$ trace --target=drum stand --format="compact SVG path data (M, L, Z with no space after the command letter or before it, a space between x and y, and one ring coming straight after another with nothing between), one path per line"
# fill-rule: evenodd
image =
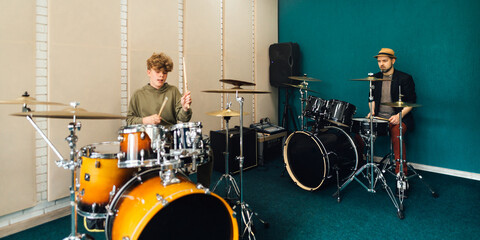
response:
M244 200L243 192L243 164L244 160L243 151L243 105L244 101L243 97L238 97L238 90L236 93L236 99L240 105L240 156L236 157L239 159L240 183L240 199L233 208L234 209L239 206L241 213L241 221L240 225L241 237L244 238L247 232L248 239L256 239L253 230L253 216L255 216L266 228L270 225L268 223L258 217L258 213L254 212ZM246 227L243 230L243 225Z
M367 142L367 146L369 146L369 152L367 152L367 163L359 169L346 181L341 186L337 186L337 192L332 196L337 198L337 202L341 202L340 192L350 183L355 180L369 192L373 193L377 192L375 190L378 179L380 179L383 186L392 202L397 210L397 215L400 219L404 218L403 210L403 206L399 205L391 189L386 182L386 180L377 164L373 162L374 152L374 146L375 136L373 133L373 110L370 106L370 131L369 136ZM372 106L373 100L373 94L372 92L373 88L372 81L369 81L369 105ZM368 182L368 187L361 181L356 177L360 174L363 174L366 178ZM362 172L365 170L366 174Z
M229 201L237 199L240 197L240 191L236 182L234 178L230 175L229 170L229 121L231 117L229 116L225 116L223 117L226 122L226 149L224 153L225 159L225 172L217 182L213 188L212 192L215 192L216 187L225 179L225 185L226 189L225 194L225 200ZM235 198L230 198L230 194L232 187L236 195ZM227 109L229 108L228 106Z

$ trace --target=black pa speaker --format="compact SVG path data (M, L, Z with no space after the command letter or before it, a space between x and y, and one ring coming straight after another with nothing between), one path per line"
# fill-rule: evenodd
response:
M297 43L287 42L289 43L278 43L270 45L269 49L270 65L269 69L270 79L270 85L277 87L287 87L282 83L287 83L292 84L293 80L287 78L290 76L300 76L299 62L300 56L299 47Z
M225 158L224 153L226 149L226 130L220 130L218 131L210 131L211 146L214 157L214 164L213 169L218 172L225 173ZM257 166L257 142L256 131L253 129L243 127L243 150L244 162L243 166L244 170ZM229 173L239 173L239 161L235 158L240 155L240 130L238 126L229 130L229 157L228 161L229 169Z

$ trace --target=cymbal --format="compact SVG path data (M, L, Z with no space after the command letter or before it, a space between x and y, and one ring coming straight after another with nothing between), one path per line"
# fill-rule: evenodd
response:
M42 117L49 118L68 119L74 116L78 119L125 119L126 117L120 115L108 114L109 113L89 112L82 108L76 108L70 107L63 110L57 111L44 111L34 112L36 111L29 112L25 112L10 114L13 116L21 116Z
M288 78L293 80L304 81L308 81L319 82L322 80L312 78L305 76L289 76Z
M233 89L240 89L240 87L244 85L245 86L254 86L257 84L250 82L243 81L239 80L227 79L221 79L218 81L223 82L229 84L231 84L235 86Z
M237 93L252 94L264 94L271 93L268 91L263 91L251 89L221 89L217 90L205 90L201 92L212 93L234 93L239 92Z
M14 104L33 105L66 105L66 104L54 102L38 101L35 98L26 96L23 96L16 99L10 100L0 100L0 104Z
M386 105L392 107L418 107L422 106L422 105L414 103L409 103L401 101L396 101L398 102L391 102L381 103L381 105Z
M316 93L320 93L318 92L313 90L302 85L297 85L286 83L282 83L285 85L297 88L304 90L313 92Z
M211 116L224 117L233 117L240 116L240 112L229 109L225 109L223 110L212 112L207 112L206 114ZM246 115L249 114L245 112L242 114Z
M373 77L365 77L367 78L353 79L350 80L354 81L391 81L391 79L384 79Z

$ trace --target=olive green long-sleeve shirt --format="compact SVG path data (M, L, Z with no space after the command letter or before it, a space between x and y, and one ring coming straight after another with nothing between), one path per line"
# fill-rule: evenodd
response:
M159 89L155 89L149 84L136 91L133 95L130 101L126 120L128 125L138 124L142 124L142 118L148 116L155 114L158 114L165 97L168 97L167 102L162 112L161 116L162 118L161 125L170 126L176 124L177 121L188 122L192 116L192 110L185 111L182 109L181 100L182 95L176 87L166 83Z

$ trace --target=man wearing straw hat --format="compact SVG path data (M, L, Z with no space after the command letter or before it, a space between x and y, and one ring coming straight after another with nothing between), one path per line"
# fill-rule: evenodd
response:
M412 107L394 108L380 104L386 102L398 102L400 93L402 102L416 103L416 99L415 84L411 75L408 74L395 69L394 65L397 58L394 51L389 48L382 48L377 55L374 56L377 60L380 71L374 75L374 77L384 79L389 79L392 81L377 81L373 82L374 87L373 92L373 101L370 107L373 111L373 115L388 119L389 119L389 123L390 135L396 161L396 166L395 173L399 172L400 147L398 138L400 134L399 125L399 113L402 112L402 134L405 134L407 130L411 132L414 128L414 120L412 111ZM403 159L406 159L406 150L404 142L402 144ZM406 176L407 173L407 167L404 163L403 170Z
M129 104L126 121L128 125L140 124L149 125L163 125L167 127L177 124L177 121L188 122L192 116L192 111L190 107L192 101L190 93L187 89L182 96L177 87L167 84L168 73L172 71L173 67L173 62L170 57L163 53L154 53L147 61L147 74L149 78L149 83L145 86L135 92L132 96ZM210 180L213 166L213 162L211 158L212 154L209 152L209 162L199 166L197 172L197 182L208 188L210 184Z

